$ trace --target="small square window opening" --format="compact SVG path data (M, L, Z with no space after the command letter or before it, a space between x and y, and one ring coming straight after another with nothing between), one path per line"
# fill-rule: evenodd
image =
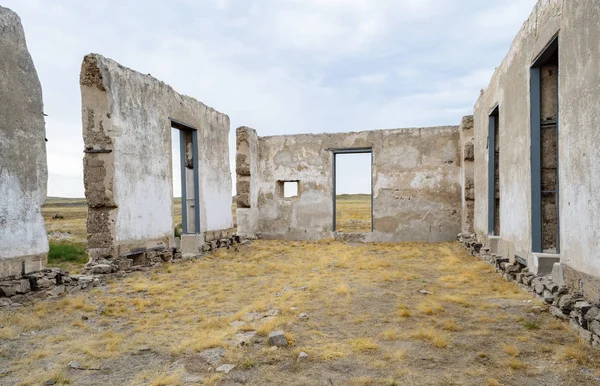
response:
M285 181L283 185L284 197L287 198L297 197L298 195L298 181Z

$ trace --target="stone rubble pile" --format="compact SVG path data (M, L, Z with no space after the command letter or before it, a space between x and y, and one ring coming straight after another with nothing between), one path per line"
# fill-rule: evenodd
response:
M0 280L0 307L5 306L17 307L30 302L34 299L40 299L48 297L56 297L65 293L75 293L87 288L100 286L105 283L105 277L93 275L71 275L66 271L56 268L46 268L41 271L15 277L7 278Z
M64 270L56 268L46 268L40 271L27 274L0 279L0 307L16 307L30 303L34 300L55 297L65 294L73 294L85 289L105 285L107 278L111 275L119 275L130 272L139 271L146 271L165 262L178 262L189 261L192 257L183 257L181 253L171 251L143 251L143 258L134 259L125 257L113 261L105 260L98 260L87 263L83 270L84 274L80 275L71 274ZM248 240L241 240L239 236L235 235L227 239L213 240L205 244L203 250L207 252L216 250L220 248L229 248L238 243L247 244Z
M509 259L489 252L491 251L476 240L476 236L471 234L459 234L458 239L473 256L477 256L495 267L497 272L501 273L506 281L516 282L523 288L533 293L548 305L549 312L556 317L569 322L570 327L577 331L582 340L596 347L600 347L600 305L593 304L584 298L582 294L559 285L552 281L551 275L543 276L538 276L530 272L526 266L517 261L511 263Z
M105 258L90 260L83 269L86 274L108 274L118 272L129 272L141 269L139 267L152 267L167 262L181 260L184 256L177 250L164 248L160 250L142 250L138 253L131 254L112 259L110 258ZM216 239L205 242L202 247L202 253L207 253L222 248L230 248L236 244L243 242L237 234L226 238Z

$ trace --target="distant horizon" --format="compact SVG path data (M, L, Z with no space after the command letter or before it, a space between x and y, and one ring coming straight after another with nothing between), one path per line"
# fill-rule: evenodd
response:
M87 198L85 197L73 197L63 196L65 197L59 196L46 196L46 200L63 200L67 199L78 200L84 200ZM336 197L343 196L369 196L372 194L368 193L344 193L336 195ZM181 199L181 197L173 197L173 199ZM231 197L233 198L237 197L235 195Z

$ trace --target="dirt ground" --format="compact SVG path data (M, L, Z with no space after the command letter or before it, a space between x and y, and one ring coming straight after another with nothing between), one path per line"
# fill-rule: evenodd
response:
M346 244L333 241L314 243L258 241L229 250L223 250L197 260L163 266L117 279L103 287L57 299L41 301L32 306L0 311L0 385L74 384L79 385L449 385L598 385L600 374L599 352L579 342L574 332L547 313L541 303L512 283L505 282L486 264L467 254L458 243L424 244ZM267 335L274 330L283 330L291 346L277 349L269 347ZM209 364L202 358L210 348L222 348L224 356ZM227 375L214 370L219 364L236 365ZM298 363L300 351L309 356Z

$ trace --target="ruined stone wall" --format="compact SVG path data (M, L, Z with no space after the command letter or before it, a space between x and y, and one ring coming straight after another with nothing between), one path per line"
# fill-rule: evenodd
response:
M473 225L474 217L474 203L475 199L474 192L474 145L473 116L464 116L459 127L461 152L461 160L462 164L461 171L462 199L461 233L474 233Z
M247 127L239 127L236 132L236 173L237 177L236 181L237 201L237 235L244 237L255 238L258 230L258 188L257 184L259 175L257 158L258 154L257 144L258 140L257 134L255 130Z
M372 148L373 156L373 232L360 235L362 241L438 241L453 240L460 231L461 203L459 140L458 126L446 127L368 131L353 133L325 134L309 134L267 137L258 137L257 146L256 170L252 172L249 186L257 191L257 235L264 238L274 238L304 240L316 240L332 236L333 214L333 172L332 168L333 154L331 149ZM283 198L282 181L299 181L298 197ZM238 227L245 227L244 217L238 219Z
M231 180L228 151L229 117L192 98L178 94L169 86L153 77L135 72L97 54L84 57L81 72L83 135L85 144L84 181L89 210L87 227L90 260L112 265L112 270L117 269L114 259L143 252L152 254L167 252L162 258L168 258L168 251L174 246L173 195L171 143L171 118L196 128L198 133L200 208L200 228L203 233L230 229L233 224L231 212ZM132 264L127 260L122 260L123 265Z
M47 262L48 242L40 207L46 198L47 180L47 168L45 138L45 124L43 112L42 89L31 57L27 49L24 32L19 17L9 9L0 6L0 277L17 276L42 269Z
M554 0L540 0L514 40L512 47L476 104L474 114L475 132L475 230L480 241L491 245L487 235L488 207L488 170L488 117L494 107L499 104L501 129L500 136L501 157L500 161L501 233L494 252L513 260L516 255L524 258L533 272L537 272L541 262L539 256L532 253L531 130L530 69L536 59L558 33L559 40L559 77L558 118L560 238L560 259L566 283L573 290L581 291L590 299L600 302L600 247L598 232L600 228L600 183L596 176L600 175L600 132L597 128L600 94L600 76L596 64L600 59L600 23L598 3L593 0L572 1ZM542 101L542 109L553 105L551 100L546 104Z

